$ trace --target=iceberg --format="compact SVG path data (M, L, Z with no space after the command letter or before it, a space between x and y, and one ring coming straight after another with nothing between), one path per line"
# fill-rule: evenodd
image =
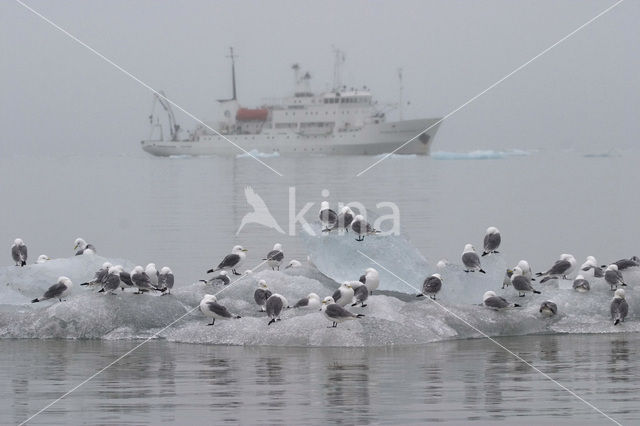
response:
M398 280L383 275L380 289L370 296L366 308L346 306L355 313L364 313L364 317L329 329L330 323L318 310L286 309L281 320L271 325L252 299L258 280L264 279L271 290L286 296L289 306L312 291L322 297L333 294L342 278L355 279L369 263L360 263L356 248L375 258L385 257L384 265L403 279L419 288L425 276L433 271L427 261L402 237L367 236L364 243L356 243L351 234L309 237L311 260L301 266L279 271L259 270L227 286L199 283L180 283L179 276L171 295L150 294L136 295L129 289L111 294L97 293L97 288L80 287L80 283L88 281L103 262L108 261L130 268L134 265L125 260L89 255L54 260L21 268L13 266L0 268L0 338L129 339L159 338L174 342L210 344L302 346L369 346L422 344L453 339L545 333L606 333L640 331L640 295L633 294L640 283L638 271L625 272L627 298L631 314L624 323L615 327L609 317L609 304L613 293L602 279L591 279L592 291L583 294L573 291L566 280L534 285L542 294L519 297L512 287L501 289L505 262L499 255L482 258L487 274L465 273L460 265L450 264L440 271L445 281L436 301L415 297L415 290ZM204 294L216 294L220 303L243 318L217 322L212 328L197 307ZM69 276L75 284L71 293L64 302L51 300L31 305L30 300L42 294L61 275ZM492 290L521 307L498 312L482 306L482 292ZM544 319L537 310L544 300L552 300L558 305L558 316Z

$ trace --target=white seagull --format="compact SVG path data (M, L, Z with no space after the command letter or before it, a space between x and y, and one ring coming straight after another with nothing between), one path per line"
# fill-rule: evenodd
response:
M24 243L22 239L18 238L15 239L11 249L12 258L17 266L21 266L21 267L26 265L27 257L27 251L28 253L27 247Z
M31 303L35 303L49 299L56 298L60 301L62 301L62 298L69 294L73 284L69 278L64 276L58 278L57 283L49 287L42 297L38 298L32 300Z

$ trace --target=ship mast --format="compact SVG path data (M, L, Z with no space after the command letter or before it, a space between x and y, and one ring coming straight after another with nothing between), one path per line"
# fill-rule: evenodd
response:
M399 101L398 105L399 111L399 120L402 121L403 119L403 70L402 68L398 68L399 90Z
M238 55L234 55L233 48L234 47L229 47L230 53L230 54L226 57L231 58L232 70L232 99L230 100L237 100L236 87L235 65L235 59Z
M342 69L342 65L345 61L345 56L344 52L334 46L333 48L335 57L334 69L333 80L333 87L334 91L339 91L342 85L341 78Z

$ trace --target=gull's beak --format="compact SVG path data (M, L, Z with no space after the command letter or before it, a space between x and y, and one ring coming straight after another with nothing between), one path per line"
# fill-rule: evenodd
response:
M246 252L249 250L247 249L243 249L240 251Z
M76 250L78 248L78 244L76 244L73 249Z

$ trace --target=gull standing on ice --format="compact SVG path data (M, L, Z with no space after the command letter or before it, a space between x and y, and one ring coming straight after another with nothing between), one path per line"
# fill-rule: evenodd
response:
M350 283L353 289L354 293L353 301L355 302L350 305L353 306L357 306L358 303L363 308L367 306L364 302L368 299L369 291L365 284L358 281L354 281Z
M239 319L242 317L238 315L233 315L228 311L226 307L218 303L215 295L205 294L199 305L201 312L206 316L212 318L212 322L207 326L213 326L216 319L226 320L234 318Z
M506 308L511 306L516 307L521 307L517 304L510 304L504 298L497 296L495 292L491 291L486 291L483 296L483 305L491 309L498 310L502 310Z
M347 233L355 216L353 212L349 206L343 206L340 210L337 216L337 220L335 226L330 230L337 229L344 229Z
M128 272L124 271L124 269L122 266L118 265L120 278L121 282L120 287L123 292L126 288L131 288L135 287L135 286L131 278L131 274Z
M88 249L88 253L94 253L95 255L96 250L94 246L92 244L88 244L85 240L81 238L77 238L74 243L74 250L76 250L75 256L76 255L81 255L85 253Z
M145 268L145 272L149 278L154 288L159 288L158 282L159 274L159 273L156 267L155 263L149 263Z
M572 286L574 290L581 293L590 291L590 283L585 279L583 275L578 275L574 280Z
M49 260L51 260L51 258L45 254L43 254L39 256L36 261L36 264L41 264L46 262Z
M335 303L336 303L343 307L353 302L354 292L351 282L343 282L338 289L334 292L332 297Z
M504 278L503 279L502 289L504 289L510 286L511 284L511 278L513 274L513 270L511 269L506 269Z
M606 269L604 273L604 277L606 282L610 285L610 290L612 291L616 289L618 285L623 286L628 286L624 281L622 274L618 269L618 266L615 264L610 264Z
M368 235L375 234L380 232L372 227L364 218L365 217L361 215L356 215L351 224L351 228L357 235L356 241L363 241L365 236Z
M174 275L171 269L165 266L160 271L158 277L158 282L159 288L168 290L165 294L170 294L171 289L173 288L174 282Z
M327 232L336 226L337 222L337 215L335 211L330 208L328 201L322 201L319 213L319 218L322 225L324 227L322 231Z
M268 252L267 257L262 260L267 260L268 265L274 270L280 270L280 266L284 258L284 255L282 250L282 246L280 243L276 243L271 251Z
M628 304L625 297L625 291L622 289L617 289L614 294L614 297L611 302L610 307L611 317L614 321L614 325L618 325L619 323L624 321L628 313Z
M524 276L520 267L516 266L513 270L513 273L511 279L511 283L514 289L518 291L519 297L524 297L527 292L532 292L536 294L541 294L540 291L535 290L531 285L531 281Z
M465 272L474 272L477 270L482 273L487 273L481 268L480 258L471 244L466 244L464 250L462 254L462 261L465 267Z
M599 267L595 257L591 256L588 256L585 261L580 268L581 270L582 271L587 272L592 269L593 269L593 274L595 278L602 278L604 275L603 268Z
M328 320L332 321L332 326L329 328L333 328L337 327L337 324L349 320L359 319L365 316L362 314L355 314L350 312L335 302L331 296L325 298L322 302L322 311L325 316Z
M270 320L267 325L270 325L276 321L280 321L280 316L285 307L287 307L288 303L285 297L279 294L275 293L268 298L266 302L266 309L267 315Z
M553 279L557 279L561 277L564 279L568 279L567 276L572 273L576 266L577 261L573 255L569 254L561 254L560 259L556 261L552 267L546 271L541 273L537 273L536 276L546 276L540 281L543 283Z
M62 298L68 295L72 287L72 282L68 277L62 276L58 278L57 283L49 287L42 297L38 298L32 300L31 303L35 303L49 299L56 298L60 301L62 301Z
M150 278L144 270L142 266L138 265L131 272L131 279L134 285L139 291L133 294L141 294L149 291L156 290L163 291L156 288L151 282Z
M260 308L260 312L264 312L265 308L266 302L271 295L272 297L272 292L268 288L267 284L265 280L260 280L258 283L258 287L254 293L254 299L256 303Z
M110 262L106 262L95 272L93 280L79 284L82 286L90 286L98 284L104 284L106 278L109 272L109 269L113 266Z
M364 284L368 289L370 295L373 295L373 291L379 287L379 274L377 270L373 268L367 268L364 275L360 276L359 281Z
M16 265L22 267L26 265L27 257L27 251L28 253L27 247L24 243L22 239L19 238L15 239L11 249L12 258Z
M120 275L120 271L122 267L120 265L116 265L109 268L106 276L103 281L104 284L102 288L99 292L108 292L109 294L113 294L117 288L122 286Z
M247 248L245 249L239 245L235 245L230 254L226 255L217 267L217 268L208 270L207 273L211 273L215 272L219 270L230 270L235 275L242 275L236 271L244 261L246 257Z
M319 296L315 293L310 293L305 297L299 300L292 308L299 308L320 309L321 307L321 302Z
M487 228L483 243L484 249L482 256L485 256L492 253L500 253L496 250L499 248L501 241L501 236L500 231L496 228L492 226L492 227Z
M423 283L422 289L422 293L418 294L417 297L421 297L425 295L429 296L432 300L436 300L436 294L441 290L442 286L442 278L439 273L435 273L425 279Z
M557 313L557 306L554 302L550 301L543 301L539 309L539 313L543 316L548 317L555 316Z

